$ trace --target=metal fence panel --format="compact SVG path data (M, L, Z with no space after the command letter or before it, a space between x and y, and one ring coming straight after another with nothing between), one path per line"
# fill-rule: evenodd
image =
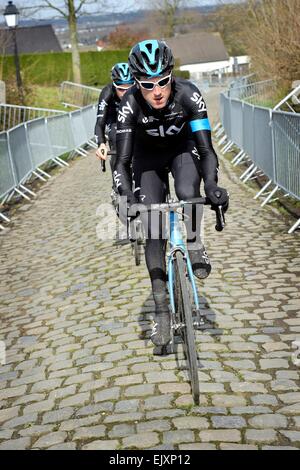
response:
M12 163L10 158L7 133L3 132L4 133L0 133L0 197L3 197L7 193L13 189L16 184L16 179L15 181L13 170Z
M274 163L272 143L272 128L270 124L270 109L265 108L254 107L254 153L253 160L258 166L270 179L274 180L275 175L274 168Z
M4 195L22 182L26 176L30 175L35 168L53 158L58 157L73 150L78 146L83 144L93 137L96 118L96 105L91 105L86 108L70 113L66 113L46 118L38 118L19 125L8 131L0 133L0 197ZM20 116L11 115L7 122L11 122L12 119L22 117L23 109L20 107L16 109ZM16 108L8 108L14 112Z
M87 135L88 139L91 139L94 135L94 130L96 121L97 107L96 105L92 105L82 109L81 111L83 120Z
M78 110L73 112L69 114L71 122L71 126L73 134L74 144L75 142L75 147L79 147L83 145L88 139L82 115L82 111Z
M67 114L63 111L45 108L39 108L22 106L5 104L0 104L0 131L8 130L22 123L35 119L48 116L54 115Z
M274 97L276 94L276 81L272 79L263 81L250 83L243 86L235 87L230 88L230 98L246 101L251 104L255 104L263 106L268 106L274 104Z
M241 101L233 100L231 100L231 139L240 149L243 148L243 105Z
M24 125L20 125L12 129L8 133L8 138L12 161L13 163L16 177L19 184L24 178L26 176L30 174L33 168L33 165L30 150L28 144L26 127Z
M277 184L291 194L300 199L300 115L291 113L281 112L274 112L272 121L274 134L275 164L275 176Z
M228 97L224 95L224 121L223 126L225 130L225 132L229 140L231 140L231 101Z
M99 88L82 85L71 82L66 81L61 84L61 102L68 105L80 108L84 107L92 103L97 103L101 89Z
M255 161L254 144L254 106L250 105L246 103L243 103L243 142L242 149L251 157L253 161Z
M225 96L222 92L220 95L220 121L223 127L224 127L224 116L225 100Z
M75 147L69 114L47 118L47 126L49 134L50 142L52 149L53 157L61 156L65 153L72 151Z
M46 122L44 118L40 118L33 121L31 121L26 124L28 136L28 141L31 153L34 166L37 167L43 163L53 158L53 154L49 139L49 135L47 130L47 126Z

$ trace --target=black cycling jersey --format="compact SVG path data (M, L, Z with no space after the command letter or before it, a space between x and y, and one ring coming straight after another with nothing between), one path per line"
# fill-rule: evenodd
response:
M218 159L212 145L210 125L208 119L206 105L200 91L194 84L187 80L175 77L172 82L172 91L166 107L161 110L157 110L151 107L143 97L137 86L133 86L122 99L120 104L117 121L117 157L114 174L114 179L120 194L132 197L130 164L134 155L149 160L150 153L154 170L156 165L155 159L157 154L157 163L160 167L161 156L173 154L181 148L185 148L185 142L193 140L196 146L194 154L199 161L199 166L204 182L217 182Z
M119 109L120 101L116 93L115 88L112 83L104 87L100 93L97 111L97 119L95 127L95 135L97 140L97 144L99 145L106 142L105 133L109 134L113 131L112 127L116 126L118 110Z

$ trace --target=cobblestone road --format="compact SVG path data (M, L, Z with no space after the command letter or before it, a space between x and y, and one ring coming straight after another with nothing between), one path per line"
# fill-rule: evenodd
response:
M95 213L100 202L109 202L110 174L100 175L93 154L72 163L71 168L60 172L42 189L34 202L23 206L14 217L10 232L0 235L1 253L1 327L0 340L5 341L7 353L6 365L0 366L0 449L159 449L239 449L300 448L300 408L299 369L292 361L292 342L300 336L299 292L300 248L299 234L287 235L288 227L278 214L252 200L252 194L222 172L221 183L231 191L231 206L224 234L215 233L213 213L206 216L205 241L214 269L203 286L201 302L216 326L197 334L200 363L201 406L193 406L185 371L177 369L174 356L154 357L148 337L153 307L145 265L136 268L129 247L114 247L112 241L102 242L96 238L96 226L101 219Z

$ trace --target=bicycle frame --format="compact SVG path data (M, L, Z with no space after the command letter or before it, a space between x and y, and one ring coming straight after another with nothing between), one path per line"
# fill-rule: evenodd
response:
M197 289L193 272L191 263L186 246L183 239L181 231L179 225L178 214L174 211L170 211L169 214L170 234L169 241L170 247L170 251L167 256L168 274L168 287L172 312L175 315L175 308L174 285L174 272L173 267L174 257L174 253L179 250L183 252L187 265L187 271L190 282L192 287L193 295L195 306L197 311L199 311L199 301Z

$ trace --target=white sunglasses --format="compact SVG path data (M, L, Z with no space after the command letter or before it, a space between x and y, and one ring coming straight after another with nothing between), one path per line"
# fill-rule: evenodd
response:
M121 85L117 85L114 81L113 84L115 88L120 90L122 91L126 91L130 89L134 84L134 83L122 86Z
M136 79L136 80L142 88L143 88L150 91L151 90L153 90L157 85L162 89L166 87L170 82L171 81L172 73L167 76L163 78L156 82L148 81L140 81Z

